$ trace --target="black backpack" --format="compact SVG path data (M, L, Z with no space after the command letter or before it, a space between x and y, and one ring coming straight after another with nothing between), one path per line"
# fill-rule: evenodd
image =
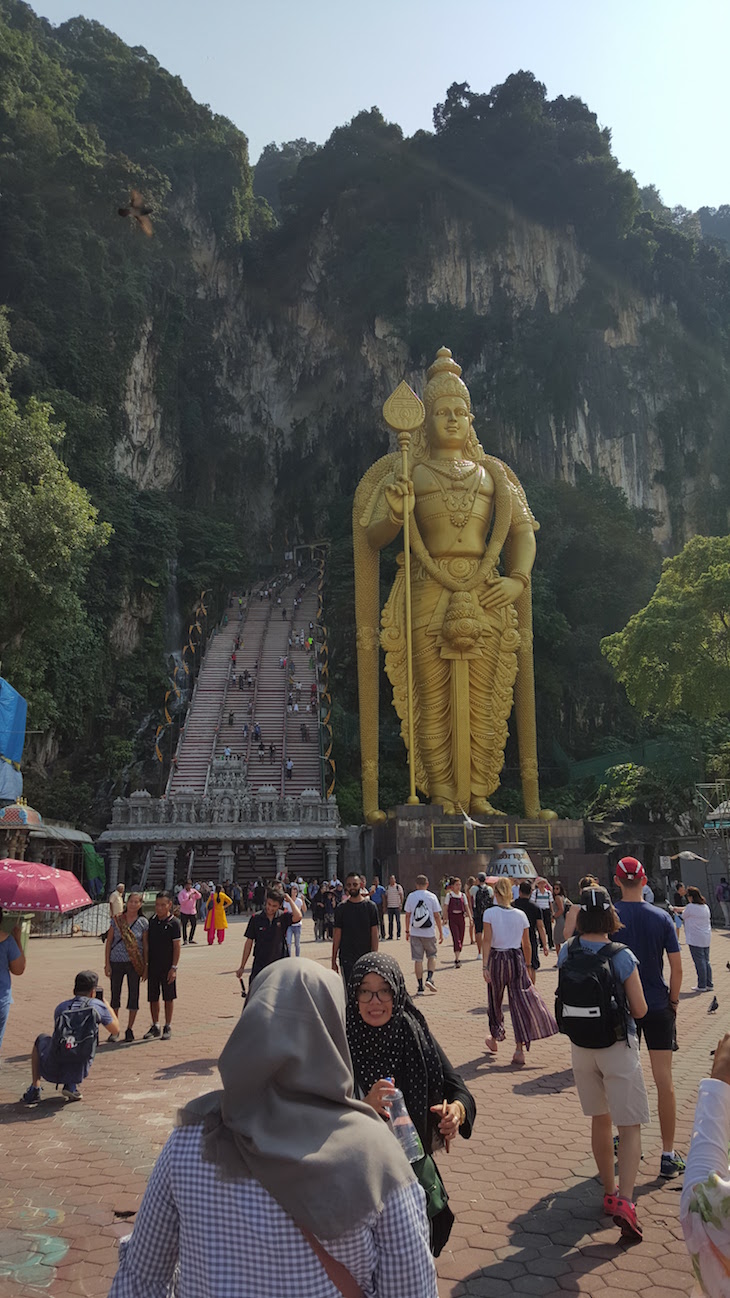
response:
M560 966L556 999L556 1019L560 1030L577 1046L589 1049L601 1049L611 1047L617 1041L628 1040L629 1009L623 984L616 980L611 957L627 947L619 943L608 942L594 953L581 947L580 938L577 934L568 944L566 961Z
M473 914L475 919L481 919L486 909L490 908L493 904L493 900L488 887L485 885L478 885L474 896L473 907Z
M85 1064L94 1059L98 1038L98 1021L89 998L79 998L80 1003L73 1007L67 1007L56 1017L52 1038L52 1051L61 1065L71 1061L75 1064Z

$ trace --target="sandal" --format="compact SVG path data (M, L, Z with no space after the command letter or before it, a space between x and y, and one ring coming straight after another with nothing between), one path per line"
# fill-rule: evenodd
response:
M615 1192L611 1194L604 1192L603 1203L603 1213L613 1217L617 1207L618 1201L618 1197Z
M636 1207L634 1203L623 1197L617 1195L613 1213L613 1220L620 1227L622 1236L628 1239L639 1241L643 1239L643 1231L637 1220Z
M498 1049L498 1043L494 1037L490 1036L485 1039L485 1044L487 1048L492 1054L496 1054Z
M523 1050L518 1051L516 1050L511 1061L512 1065L518 1067L524 1067L526 1063Z

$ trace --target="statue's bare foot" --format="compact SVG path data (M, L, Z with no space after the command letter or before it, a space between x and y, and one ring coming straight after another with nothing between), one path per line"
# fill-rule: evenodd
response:
M442 798L436 798L433 805L441 805L444 815L455 815L459 813L454 803Z
M506 818L506 813L494 808L486 798L471 798L470 807L470 811L472 815L479 814L488 816Z

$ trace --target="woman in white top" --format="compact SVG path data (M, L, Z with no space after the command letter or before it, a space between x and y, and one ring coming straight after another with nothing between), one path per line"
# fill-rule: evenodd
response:
M488 985L488 1008L490 1035L486 1039L486 1047L492 1054L497 1052L499 1042L506 1038L502 1003L506 989L516 1044L512 1063L519 1067L525 1066L524 1050L529 1048L531 1041L551 1036L558 1032L557 1023L530 981L528 967L532 959L528 918L523 911L512 908L512 885L508 878L499 878L495 885L495 905L484 912L482 959L484 978Z
M301 920L297 923L292 923L287 930L286 939L289 955L292 956L292 945L294 945L296 958L300 956L300 948L302 928ZM293 899L303 915L306 909L306 904L298 886L295 882L289 886L289 894ZM282 908L292 914L292 908L287 897Z
M711 1077L700 1082L691 1142L684 1178L680 1209L680 1219L699 1291L710 1298L727 1298L730 1293L730 1169L728 1157L730 1138L730 1035L726 1034L719 1042L715 1052Z
M711 915L709 907L698 888L690 887L686 890L690 902L684 907L674 907L675 911L682 915L687 943L697 972L697 985L693 990L702 991L713 989L713 977L709 957L711 934Z

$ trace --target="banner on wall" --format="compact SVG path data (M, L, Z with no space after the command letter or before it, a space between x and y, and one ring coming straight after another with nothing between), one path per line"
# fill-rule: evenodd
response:
M0 677L0 801L14 801L22 795L23 782L20 766L23 751L26 727L27 706L26 701L6 680Z

